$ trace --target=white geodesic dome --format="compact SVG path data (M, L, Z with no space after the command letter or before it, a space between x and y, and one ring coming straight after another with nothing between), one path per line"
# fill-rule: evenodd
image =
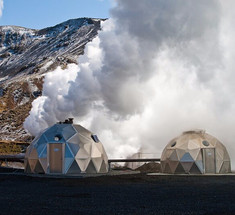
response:
M212 136L206 133L202 130L198 130L194 131L189 131L185 132L180 136L173 139L169 143L162 152L161 161L162 172L164 173L179 174L184 173L191 174L218 173L222 174L231 172L231 168L230 159L229 155L225 147L219 140Z
M90 131L79 125L72 124L66 123L58 123L44 131L36 137L27 149L25 157L25 172L30 173L74 174L81 173L108 173L108 158L102 144L99 140L97 136L91 133Z

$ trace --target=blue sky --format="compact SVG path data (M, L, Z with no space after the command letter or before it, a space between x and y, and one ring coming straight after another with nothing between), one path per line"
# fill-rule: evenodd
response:
M0 25L13 25L31 28L38 29L55 25L61 22L65 21L69 19L82 17L103 18L109 18L109 10L114 0L4 0L4 7L0 21Z

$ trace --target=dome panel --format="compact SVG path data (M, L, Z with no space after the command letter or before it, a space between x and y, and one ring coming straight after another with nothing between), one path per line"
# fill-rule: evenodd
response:
M79 144L75 144L73 143L67 142L67 144L72 152L74 156L76 155L80 147L79 148Z
M168 163L165 164L164 172L168 173L172 173L171 169Z
M74 129L72 125L69 125L65 127L62 129L62 134L65 140L67 140L71 138L72 136L76 134L76 130Z
M83 148L80 148L76 156L74 157L77 159L85 159L90 158L90 156L87 151Z
M97 172L99 172L103 161L104 160L100 157L95 157L97 158L93 158L91 159L94 165Z
M223 174L228 172L232 170L231 169L230 162L228 161L224 161L221 168L219 173Z
M201 173L204 173L204 168L202 160L196 160L195 163L199 169Z
M45 144L43 150L42 148L40 155L39 153L39 158L47 158L47 145Z
M39 161L44 171L44 173L47 173L48 164L47 163L47 158L45 157L46 158L43 157L38 159L40 160Z
M38 155L37 150L36 148L33 148L30 154L30 159L38 159Z
M194 162L181 162L181 164L185 172L185 173L189 173L192 166Z
M92 160L90 160L89 164L86 169L86 173L96 173L97 170L96 169L94 164Z
M179 163L179 161L170 161L169 166L170 164L171 172L172 173L174 173Z
M169 159L172 161L179 161L179 158L175 150L174 150L170 156Z
M179 165L178 163L176 170L175 171L175 173L185 173L185 171L181 163L179 161Z
M78 165L75 159L72 164L69 169L68 168L67 174L74 174L82 172L81 171L81 170Z
M29 159L28 161L30 168L32 171L33 172L35 172L35 167L38 161L37 159Z
M195 160L196 160L200 152L200 148L196 149L189 150L189 152L190 154L194 161Z
M44 136L42 134L41 138L38 139L40 140L38 140L36 148L39 156L40 156L41 152L42 153L46 146L47 141L46 140Z
M101 172L99 173L106 173L108 170L108 166L105 162L104 159L101 165L101 167L99 171Z
M78 165L82 172L86 172L86 170L88 166L91 159L92 158L89 158L85 159L76 159L76 161Z
M92 143L91 156L93 158L101 158L101 153L94 143Z
M183 157L186 152L186 150L184 149L178 148L174 149L176 150L177 155L179 159L179 160Z
M42 167L41 162L40 164L39 160L37 160L34 170L34 172L41 173L45 172L44 171L44 169Z
M45 131L44 135L47 140L47 142L54 143L61 143L65 142L65 140L62 134L63 129L69 125L65 124L55 124L55 125L46 130L46 133Z
M189 172L193 174L201 174L202 172L201 171L195 163L194 162Z
M198 144L198 140L197 142L194 138L194 140L189 140L188 144L188 148L189 150L200 149L200 144Z
M189 152L188 152L184 154L180 160L180 161L184 163L185 162L194 162L194 160L191 156Z

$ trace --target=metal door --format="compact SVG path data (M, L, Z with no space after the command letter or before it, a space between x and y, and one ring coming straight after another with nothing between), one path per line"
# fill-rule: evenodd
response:
M49 146L49 172L52 173L63 173L63 151L64 144L60 143L50 143Z
M205 173L216 173L215 157L215 149L213 148L206 148L202 149L203 151L203 161L204 165Z

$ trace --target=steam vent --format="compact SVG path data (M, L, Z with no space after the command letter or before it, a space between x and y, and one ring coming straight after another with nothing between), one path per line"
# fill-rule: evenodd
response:
M218 173L222 174L231 172L231 168L230 159L229 155L224 145L218 140L214 137L208 134L201 130L197 130L195 131L189 131L185 132L180 136L174 139L167 145L163 151L161 158L162 173L182 174L193 174Z
M79 125L73 124L72 119L66 121L63 123L58 123L47 129L37 136L30 145L27 149L25 157L25 171L28 173L37 173L60 174L67 174L90 173L104 173L108 172L108 159L106 153L102 144L99 140L97 136L93 134L88 130Z

